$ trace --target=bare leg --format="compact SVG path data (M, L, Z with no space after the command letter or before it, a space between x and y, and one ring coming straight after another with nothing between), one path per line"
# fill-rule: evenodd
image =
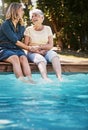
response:
M13 65L13 71L17 78L23 77L23 75L20 64L19 59L19 57L15 55L11 56L7 59L4 61L9 62Z
M57 77L60 81L62 80L61 73L61 67L60 62L58 57L57 56L53 58L52 61L52 65Z
M30 83L35 83L32 79L31 70L27 59L26 56L20 56L20 61L22 69L24 76L26 76L28 79Z
M46 64L44 62L40 62L38 65L39 70L41 74L42 78L48 81L52 81L48 78L47 73Z
M27 59L26 56L20 56L20 61L23 72L25 76L27 76L32 77L31 72L31 70Z

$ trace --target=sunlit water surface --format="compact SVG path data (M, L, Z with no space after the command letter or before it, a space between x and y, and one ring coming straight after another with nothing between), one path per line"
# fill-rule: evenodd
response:
M0 76L0 129L3 130L88 130L88 73L63 73L63 81L59 82L56 77L53 73L48 74L49 76L53 81L52 83L47 83L41 79L41 77L39 73L34 73L33 75L33 79L37 80L37 84L33 85L25 83L23 83L16 79L13 73L1 73Z

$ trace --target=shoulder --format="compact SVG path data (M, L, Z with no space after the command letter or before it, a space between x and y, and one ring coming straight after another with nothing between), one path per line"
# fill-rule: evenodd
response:
M44 28L47 29L51 29L51 27L46 25L44 25Z
M7 24L5 25L10 24L10 20L6 20L4 21L3 21L2 25L4 25Z
M1 28L6 29L8 29L8 27L12 26L10 20L6 20L2 23Z
M33 29L33 27L31 26L27 26L29 27L26 27L24 34L24 35L29 36Z
M29 31L33 29L33 26L29 26L25 28L27 29L25 30L29 30Z
M44 27L47 32L51 35L52 34L52 30L50 26L46 26L46 24Z
M52 30L50 26L44 25L44 29L49 32L52 32Z

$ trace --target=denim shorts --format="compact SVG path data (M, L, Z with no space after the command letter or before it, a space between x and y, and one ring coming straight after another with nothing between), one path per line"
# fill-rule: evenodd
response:
M23 50L19 49L15 50L17 49L14 50L14 49L9 50L11 49L1 49L0 52L0 61L2 61L8 58L13 55L17 55L19 57L23 55L27 56L26 55L25 52Z
M29 53L27 54L28 60L34 62L36 64L38 64L40 62L45 62L46 65L48 61L49 62L51 63L53 58L57 56L58 56L56 52L52 50L51 50L47 51L47 52L44 56L40 54L36 53Z

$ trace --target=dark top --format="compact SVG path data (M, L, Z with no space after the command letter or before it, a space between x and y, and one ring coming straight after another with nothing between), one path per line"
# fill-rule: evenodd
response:
M21 41L23 37L25 28L23 27L25 26L21 26L18 22L16 29L14 26L12 22L10 21L12 20L5 20L0 27L0 49L4 49L2 48L7 49L19 49L21 48L17 46L16 43L18 40Z

